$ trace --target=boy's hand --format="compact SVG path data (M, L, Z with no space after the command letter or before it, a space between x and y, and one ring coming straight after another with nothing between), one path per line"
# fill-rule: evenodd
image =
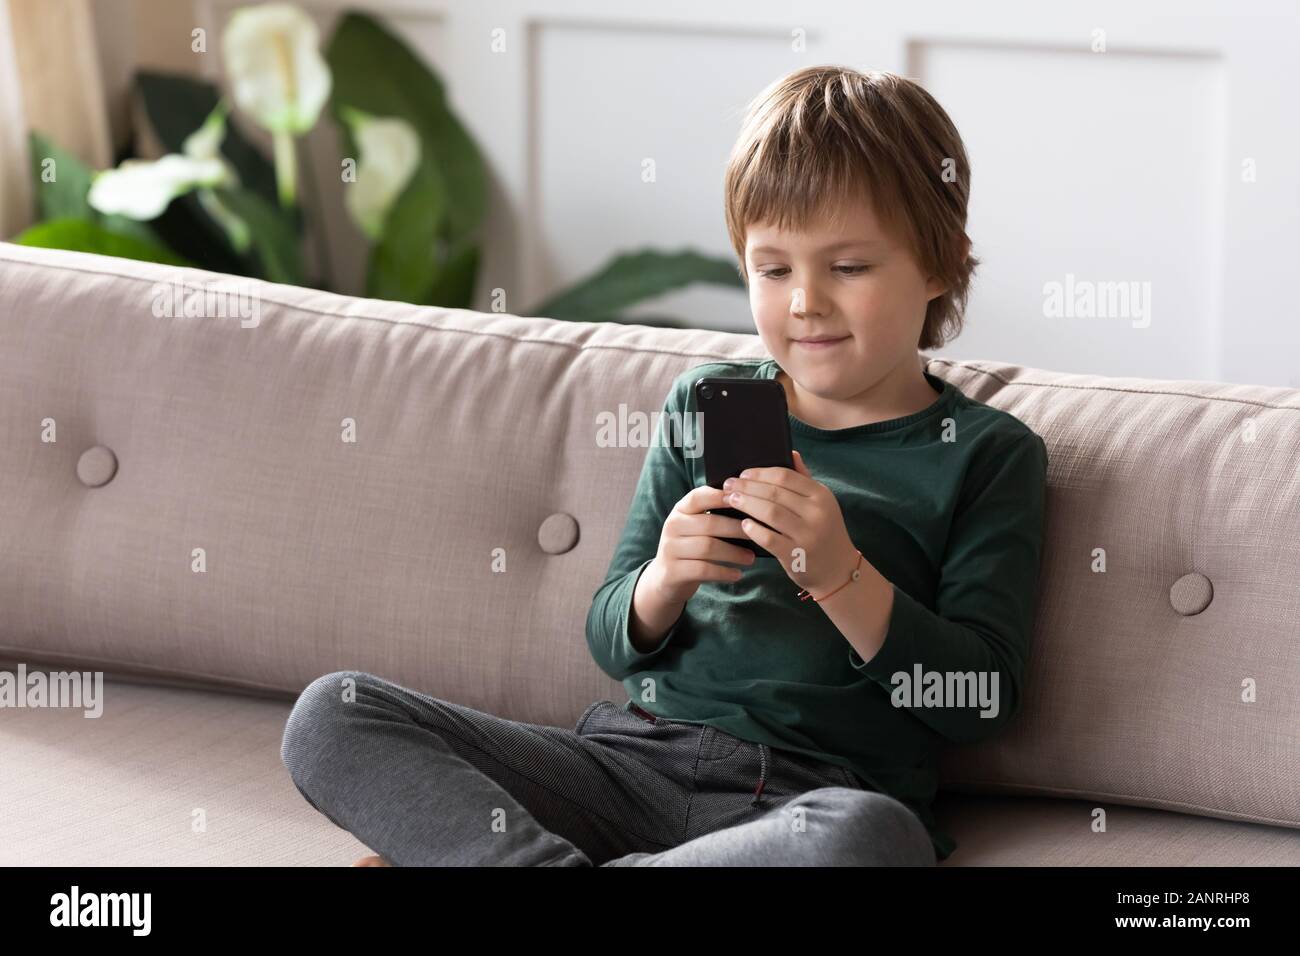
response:
M657 591L667 602L685 604L704 581L734 582L741 577L741 570L722 566L719 562L748 565L756 559L754 553L746 548L719 539L726 537L743 538L740 519L703 512L724 507L722 490L705 485L693 489L679 500L664 522L656 558L645 572L651 575Z
M849 535L838 503L830 489L814 479L798 451L793 451L795 468L775 467L748 469L724 484L724 495L739 494L739 500L726 499L723 503L767 524L770 529L750 519L740 522L742 533L771 553L781 564L792 581L817 597L847 581L857 561L858 553Z

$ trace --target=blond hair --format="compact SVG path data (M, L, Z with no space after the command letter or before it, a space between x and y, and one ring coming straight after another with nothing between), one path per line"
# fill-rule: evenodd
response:
M727 167L724 182L726 225L739 260L741 278L748 282L744 251L747 225L772 222L777 228L803 230L823 216L833 219L851 200L866 199L884 225L907 244L924 274L938 277L947 290L929 302L918 349L938 348L961 331L971 278L979 260L970 255L966 226L970 180L969 163L958 131L938 102L917 83L889 72L863 72L840 66L816 66L799 69L775 81L751 102Z

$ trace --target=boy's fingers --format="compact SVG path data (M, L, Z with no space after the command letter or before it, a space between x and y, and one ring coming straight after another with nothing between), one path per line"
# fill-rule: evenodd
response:
M748 549L711 536L701 535L692 535L674 540L669 546L669 555L677 560L723 561L743 565L751 564L754 558L753 552ZM743 539L743 535L738 536Z
M696 536L744 538L740 525L741 519L723 515L702 513L688 516L689 519L680 526L678 533L690 536Z
M724 507L723 498L728 492L708 485L704 485L694 489L685 496L679 504L679 508L689 514L700 514L710 509Z

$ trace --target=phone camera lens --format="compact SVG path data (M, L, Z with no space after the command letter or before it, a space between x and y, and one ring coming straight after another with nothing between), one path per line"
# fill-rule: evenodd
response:
M713 398L713 386L705 385L700 388L700 394L702 398L707 400Z

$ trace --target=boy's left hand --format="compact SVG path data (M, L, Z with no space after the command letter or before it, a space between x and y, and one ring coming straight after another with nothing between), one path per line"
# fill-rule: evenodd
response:
M850 538L838 503L830 489L814 479L798 451L793 451L795 468L773 467L747 469L723 487L740 496L738 501L727 500L727 504L767 524L769 528L748 519L742 523L742 532L777 558L792 581L817 596L846 582L857 562L858 552ZM793 570L800 555L797 549L802 549L801 570Z

